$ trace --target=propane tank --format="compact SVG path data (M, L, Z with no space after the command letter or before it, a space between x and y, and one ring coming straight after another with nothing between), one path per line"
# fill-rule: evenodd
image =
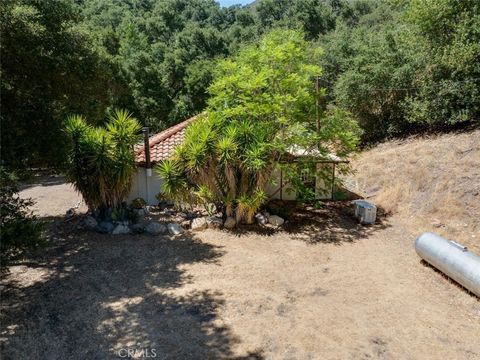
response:
M427 262L466 288L479 297L480 297L480 257L472 253L464 246L453 241L447 240L436 234L427 232L418 237L415 242L415 248L418 255Z

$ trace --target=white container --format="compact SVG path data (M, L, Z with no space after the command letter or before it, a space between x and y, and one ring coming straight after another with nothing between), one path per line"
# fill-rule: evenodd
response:
M357 200L353 202L355 207L355 216L359 221L360 223L365 224L374 224L376 220L376 215L377 209L375 205L367 201L363 200Z

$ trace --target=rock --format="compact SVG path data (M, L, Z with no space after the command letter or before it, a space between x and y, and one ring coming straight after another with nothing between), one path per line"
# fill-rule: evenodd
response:
M210 216L206 218L206 223L209 229L210 228L214 229L218 229L222 228L223 224L223 221L221 217L211 216Z
M68 218L72 218L75 214L75 209L73 208L71 208L67 210L66 213L66 217Z
M145 232L145 224L143 223L138 223L130 226L131 231L136 234L140 234Z
M186 218L188 220L192 220L198 217L199 215L195 212L187 212L186 215L187 215Z
M169 223L167 226L169 233L173 235L177 235L180 234L184 232L184 229L177 223Z
M233 229L236 225L236 220L232 217L227 217L223 225L224 225L225 228L229 229Z
M140 208L142 209L133 209L134 214L135 213L138 220L139 221L143 220L148 213L148 210L144 208Z
M91 230L93 230L98 224L97 220L91 216L87 216L83 221L83 226L88 229Z
M272 215L268 218L268 222L274 226L280 226L284 223L284 219L276 215Z
M184 219L188 219L188 214L184 212L178 212L177 215L178 216Z
M196 218L191 221L191 230L194 231L199 231L207 228L207 225L206 218L201 217L203 218Z
M155 221L152 221L145 227L145 231L150 234L153 235L157 235L166 233L167 229L165 225Z
M257 213L255 216L256 220L260 225L264 225L268 223L268 218L264 215L260 213Z
M100 233L111 233L115 227L112 222L102 221L95 227L95 231L96 231Z
M131 232L130 228L127 225L123 224L119 224L113 229L112 233L113 235L130 234Z
M162 213L166 216L171 216L175 214L175 211L171 209L167 208L166 208L162 210Z

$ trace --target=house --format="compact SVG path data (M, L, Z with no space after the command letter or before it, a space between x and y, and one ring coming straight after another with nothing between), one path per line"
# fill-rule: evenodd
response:
M144 144L139 144L135 149L135 160L137 167L137 171L134 177L130 194L127 200L129 202L136 198L143 198L150 205L159 204L156 195L161 191L162 179L152 169L156 164L171 157L174 153L175 147L182 143L185 136L185 131L189 124L196 120L196 115L159 133L146 137ZM333 155L321 156L317 151L309 151L296 147L290 149L288 162L293 163L306 156L313 158L318 171L328 176L312 176L305 172L304 184L314 191L317 199L333 199L335 194L335 173L337 164L349 162ZM270 199L291 200L297 199L297 194L285 178L282 170L276 170L272 175L272 179L265 188Z

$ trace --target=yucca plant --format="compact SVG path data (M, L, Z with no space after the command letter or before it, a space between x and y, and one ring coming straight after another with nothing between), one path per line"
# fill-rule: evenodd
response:
M118 208L130 191L133 174L136 170L134 156L133 147L139 140L138 133L140 129L139 123L126 110L116 110L109 118L105 128L94 128L88 125L85 118L76 114L67 119L65 130L70 139L71 146L67 170L67 178L82 195L90 210L105 210L109 208Z
M305 42L301 33L288 30L273 30L260 41L243 49L234 57L220 62L216 68L215 79L209 89L210 97L206 112L187 128L183 143L178 147L174 156L158 166L159 175L165 179L161 190L165 196L174 200L187 194L192 195L190 201L203 203L203 195L198 192L199 186L205 187L214 202L220 204L225 216L235 216L238 222L252 223L256 212L267 199L264 190L275 167L279 167L288 151L293 145L308 149L317 149L322 153L336 149L353 149L357 138L354 129L342 125L354 123L344 117L325 122L318 128L315 107L319 92L315 92L311 79L321 73L321 69L313 64L317 62L310 46Z

